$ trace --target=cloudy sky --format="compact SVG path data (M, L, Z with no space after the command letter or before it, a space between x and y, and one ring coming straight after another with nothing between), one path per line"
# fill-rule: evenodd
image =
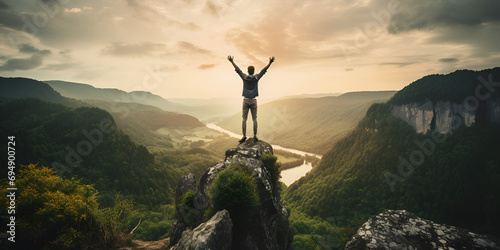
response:
M276 61L260 83L261 99L307 93L333 93L366 90L397 90L428 74L447 73L460 69L478 70L500 66L500 1L496 0L276 0L163 0L0 0L0 76L19 76L45 80L61 80L87 83L102 88L118 88L126 91L146 90L167 98L204 98L241 95L241 81L225 57L233 55L237 64L243 69L254 64L258 70L267 64L269 56L276 56Z

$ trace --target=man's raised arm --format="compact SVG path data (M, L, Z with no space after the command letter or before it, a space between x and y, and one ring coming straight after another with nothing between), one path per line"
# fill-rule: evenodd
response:
M234 56L228 55L227 59L229 60L234 67L235 69L239 67L234 63Z
M267 72L267 70L275 60L275 57L269 57L269 61L268 66L267 64L264 68Z
M275 60L275 57L269 57L269 63L261 70L259 74L260 76L264 75L267 71L267 70Z

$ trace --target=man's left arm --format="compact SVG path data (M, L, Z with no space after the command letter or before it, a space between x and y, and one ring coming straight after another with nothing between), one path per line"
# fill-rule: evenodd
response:
M268 69L275 60L275 57L270 57L269 59L269 63L262 69L258 75L259 75L259 78L263 76L267 71Z

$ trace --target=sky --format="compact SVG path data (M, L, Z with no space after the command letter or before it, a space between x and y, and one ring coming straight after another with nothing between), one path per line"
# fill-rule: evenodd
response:
M242 90L242 82L227 59L228 54L234 56L235 63L245 71L248 65L254 65L257 72L267 64L270 56L277 58L259 84L260 98L271 99L289 95L384 90L397 90L426 75L449 73L459 69L481 70L500 66L500 1L496 0L288 0L172 0L164 1L142 0L0 0L0 77L26 77L41 80L58 80L85 83L101 88L118 88L126 91L145 90L166 98L209 98L230 96L240 98Z

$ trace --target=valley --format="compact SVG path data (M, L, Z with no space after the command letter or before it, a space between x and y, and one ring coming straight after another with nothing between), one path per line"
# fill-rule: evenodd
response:
M500 208L499 191L500 159L496 153L500 139L498 116L499 92L491 91L488 100L479 100L472 110L466 101L476 96L476 90L488 78L492 87L499 82L500 68L479 71L458 71L445 75L426 76L411 83L401 91L363 92L346 93L337 96L299 97L278 100L263 104L259 111L259 139L271 143L280 169L280 191L288 216L295 249L343 247L367 219L388 209L407 210L420 217L498 237L499 233L495 225L500 222L497 212ZM64 193L58 209L64 209L64 202L73 202L71 195L81 197L92 208L90 215L104 228L107 224L118 242L120 233L129 231L143 221L134 233L134 240L157 241L168 238L180 202L189 202L186 198L176 196L179 179L189 173L198 178L226 157L226 151L238 146L241 118L239 113L223 118L218 114L205 115L203 121L198 117L180 112L185 106L154 97L155 102L136 103L116 100L116 95L129 96L126 92L101 90L76 84L78 94L65 93L83 99L72 99L59 94L48 84L31 79L17 78L1 78L2 98L0 105L0 132L16 135L18 163L22 166L20 181L24 188L48 195L58 191ZM20 210L47 209L48 203L36 199L37 205L20 205ZM113 130L99 135L95 132L105 119ZM98 236L87 228L73 227L96 241ZM26 244L59 244L43 231L46 241ZM88 212L78 210L65 213L68 219ZM38 186L30 186L31 178L41 178ZM58 210L44 210L49 216L57 216ZM62 89L64 83L50 82ZM19 221L31 226L31 219ZM455 88L454 94L448 93L447 88ZM69 185L51 185L52 181ZM59 189L73 186L79 189ZM42 224L51 223L40 218ZM92 143L92 148L83 146Z

